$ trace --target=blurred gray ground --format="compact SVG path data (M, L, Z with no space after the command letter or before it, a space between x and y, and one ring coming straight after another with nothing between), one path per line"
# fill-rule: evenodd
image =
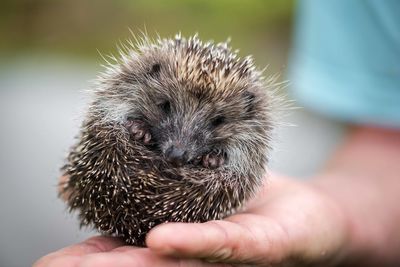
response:
M94 78L99 68L96 66L60 58L46 58L38 57L23 58L0 66L0 212L0 267L16 267L29 266L39 257L49 252L79 241L93 234L87 230L80 230L75 216L68 214L64 205L57 197L56 186L60 167L77 131L85 104L83 90L89 87L89 80ZM344 137L345 129L341 125L299 109L291 112L283 121L296 126L282 126L276 132L274 149L271 159L271 169L285 174L303 178L313 174L322 166L339 141Z

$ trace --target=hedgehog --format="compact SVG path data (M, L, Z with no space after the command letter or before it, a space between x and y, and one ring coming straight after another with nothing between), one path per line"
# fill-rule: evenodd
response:
M78 211L81 226L93 227L103 234L122 238L127 244L144 247L146 234L157 225L168 222L180 222L197 223L221 219L241 210L244 204L257 193L264 180L270 147L271 134L274 126L273 111L274 92L276 88L276 76L265 79L262 71L255 67L251 56L240 58L237 50L233 51L227 43L202 42L196 35L186 39L179 34L172 38L152 40L145 36L135 43L128 41L119 48L119 57L110 56L103 72L99 74L91 91L89 104L75 145L71 149L61 173L65 178L61 193L71 211Z

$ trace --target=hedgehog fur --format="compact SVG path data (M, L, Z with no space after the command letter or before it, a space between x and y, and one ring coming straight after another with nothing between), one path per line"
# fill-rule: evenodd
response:
M178 35L173 39L160 39L153 41L144 36L136 45L129 41L120 48L119 58L111 57L112 62L107 61L106 70L100 74L91 93L91 101L81 128L76 144L72 147L62 171L67 179L63 184L62 194L71 210L78 210L82 226L92 226L102 233L123 238L129 244L145 247L145 235L156 225L167 222L202 222L223 218L240 209L246 201L253 196L261 186L266 170L273 120L273 93L276 88L275 78L264 79L261 72L254 67L251 57L241 58L225 43L201 42L197 36L186 39Z

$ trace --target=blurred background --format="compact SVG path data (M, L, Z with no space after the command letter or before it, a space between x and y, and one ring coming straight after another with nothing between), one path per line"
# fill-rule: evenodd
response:
M201 39L223 41L230 37L232 46L239 49L242 56L253 53L257 65L261 68L268 65L267 73L280 73L284 81L290 47L291 33L296 3L291 0L255 0L241 1L237 0L207 1L194 0L184 1L139 1L117 0L112 1L76 0L63 1L43 0L3 0L0 11L0 128L0 267L29 266L43 255L94 234L86 229L80 230L75 216L68 214L64 205L57 197L56 186L60 167L78 129L86 101L84 91L91 86L89 81L95 78L103 62L99 53L106 54L114 53L118 42L131 38L130 30L135 34L145 31L151 36L171 37L180 30L185 37L198 32ZM276 130L274 150L271 157L271 170L301 178L306 178L319 170L346 131L341 125L311 113L300 107L289 112L282 118L283 124ZM291 94L283 89L282 94Z

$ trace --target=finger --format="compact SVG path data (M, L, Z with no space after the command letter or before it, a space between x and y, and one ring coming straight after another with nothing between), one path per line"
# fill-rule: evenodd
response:
M116 238L100 236L96 236L88 239L81 243L70 246L57 251L47 255L38 260L33 266L36 267L59 266L75 266L73 265L67 265L70 261L77 262L80 256L86 255L91 253L106 252L123 245L123 242ZM58 262L58 264L54 264L54 262Z
M164 256L156 254L148 249L144 248L136 249L131 249L124 247L123 252L118 249L111 252L91 254L84 257L80 263L79 267L132 267L174 267L178 266L183 267L227 267L228 265L224 264L208 263L198 259L183 259Z
M41 260L40 260L32 266L35 267L51 267L55 266L60 267L78 267L80 262L81 258L80 256L62 255L51 259Z
M237 263L250 263L255 264L264 262L278 262L284 257L291 253L291 248L289 244L287 234L283 228L275 222L266 220L265 218L255 215L238 215L236 220L234 216L228 221L224 220L193 224L177 223L171 223L162 225L155 228L150 232L147 238L147 246L154 251L162 255L169 255L183 257L205 258L210 261L219 261ZM246 223L240 223L242 216L246 216Z

